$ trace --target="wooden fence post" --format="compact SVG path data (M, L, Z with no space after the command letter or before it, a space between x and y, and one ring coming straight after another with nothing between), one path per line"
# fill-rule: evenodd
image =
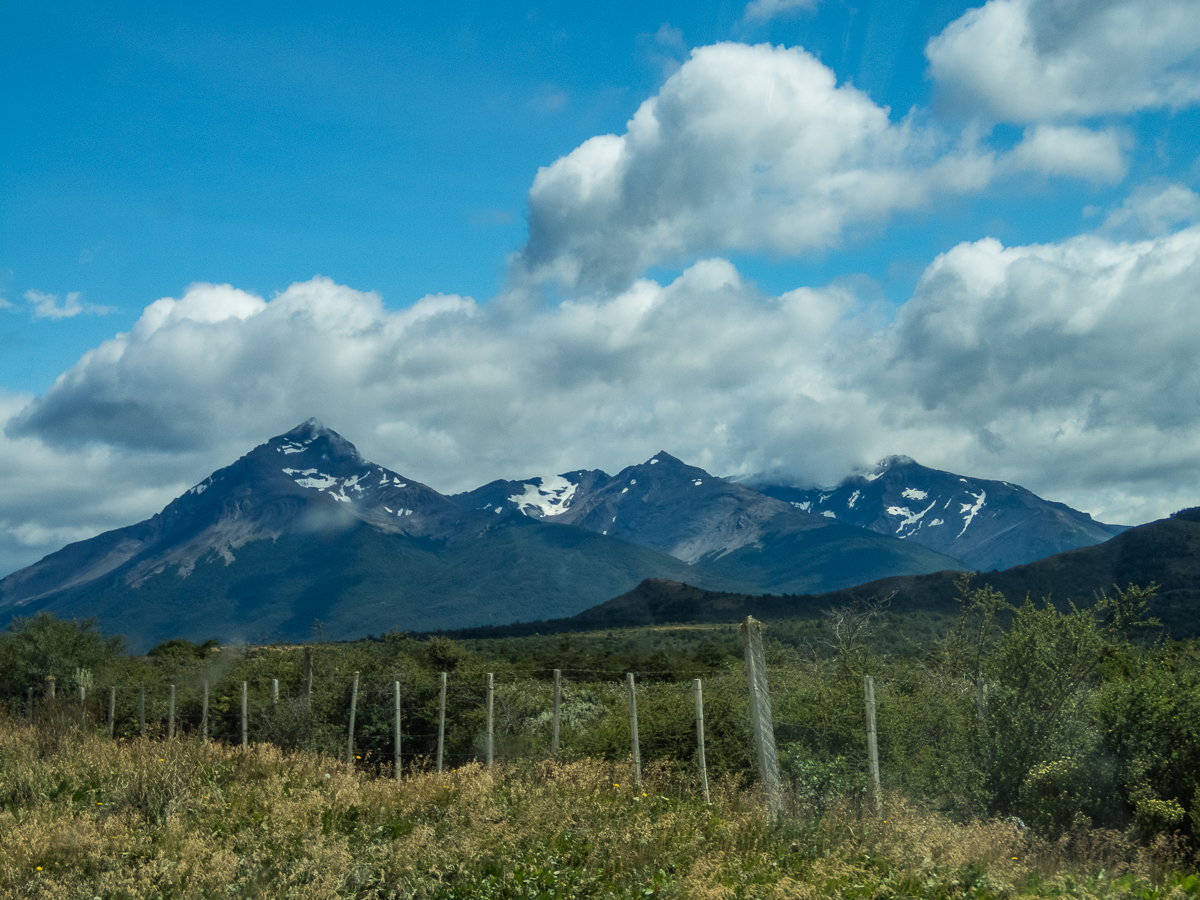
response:
M44 686L44 697L48 700L53 700L56 696L56 681L55 676L49 675L45 677Z
M86 700L86 687L81 683L79 687L81 714L81 726L86 726L87 717Z
M556 756L559 750L561 721L561 669L553 669L553 698L551 756Z
M144 682L139 682L139 727L141 736L145 738L146 732L145 703L145 689Z
M394 773L396 782L401 780L401 698L400 681L394 681Z
M209 685L206 680L203 684L202 712L201 725L201 735L203 741L207 741L209 736L209 723L208 718L209 696Z
M698 752L698 766L701 779L706 804L711 802L706 762L705 749L704 718L702 686L701 678L694 679Z
M486 720L487 734L486 743L487 765L490 771L494 764L494 682L493 673L488 672L486 682Z
M248 748L248 686L247 682L243 681L242 686L241 709L241 746L244 751Z
M108 713L108 736L111 740L114 735L116 695L116 687L111 685L110 690Z
M305 647L304 652L304 696L306 705L311 706L313 674L313 653L311 647Z
M864 681L868 759L874 804L877 814L882 814L882 793L877 741L876 720L876 709L873 680L872 676L865 676Z
M273 706L277 706L279 701L279 682L277 678L273 679L272 692L272 702Z
M631 747L635 770L635 784L639 789L642 784L642 776L636 700L636 691L634 674L630 671L627 675L627 682L631 738Z
M441 773L443 769L444 749L445 721L447 685L447 672L442 672L440 676L439 723L438 730L437 753L437 772Z
M176 686L171 683L169 695L168 726L168 738L172 740L175 736L175 716L176 694Z
M346 760L347 764L353 766L354 762L354 734L360 672L355 672L353 677L349 717L347 745L347 755Z
M773 816L778 816L782 810L782 798L778 762L774 738L773 725L766 674L765 657L762 644L762 627L760 622L748 616L741 628L746 643L745 654L750 691L752 727L762 782L768 806Z

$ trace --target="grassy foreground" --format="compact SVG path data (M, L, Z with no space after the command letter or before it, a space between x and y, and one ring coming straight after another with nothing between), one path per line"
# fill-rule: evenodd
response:
M711 806L701 801L693 775L660 766L648 770L640 791L631 784L629 764L586 760L462 768L447 774L415 773L400 783L314 754L284 753L270 745L255 745L248 751L189 740L107 740L72 728L40 726L0 716L0 896L18 898L440 898L677 897L681 898L1130 897L1176 900L1200 896L1200 881L1178 845L1135 846L1116 832L1080 830L1056 840L1039 839L1001 820L955 824L940 815L892 803L880 819L849 805L815 814L794 797L784 821L772 825L762 811L757 789L732 779L715 784Z

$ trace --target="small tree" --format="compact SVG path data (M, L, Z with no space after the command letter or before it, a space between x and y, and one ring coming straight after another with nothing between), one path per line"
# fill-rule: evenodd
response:
M30 617L14 617L6 632L0 635L0 695L11 701L23 699L28 688L40 689L48 675L53 675L62 687L77 688L77 674L86 671L90 677L107 662L121 657L124 651L122 637L106 637L101 633L95 620L61 620L46 611Z

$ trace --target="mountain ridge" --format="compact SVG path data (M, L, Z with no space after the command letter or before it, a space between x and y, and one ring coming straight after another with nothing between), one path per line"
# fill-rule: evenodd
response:
M805 488L773 483L761 477L747 480L755 489L809 512L821 514L851 525L913 541L960 560L968 566L981 571L1002 570L1071 549L1102 542L1126 530L1126 526L1101 523L1061 502L1045 500L1024 488L1008 482L970 477L922 466L910 457L897 455L885 458L869 472L851 475L834 488Z
M189 489L147 520L72 544L0 580L0 613L12 616L45 609L66 616L102 615L105 627L125 632L138 646L164 638L254 633L292 641L307 636L306 617L325 619L328 632L346 635L355 628L424 630L571 615L630 589L646 577L672 577L719 589L791 589L845 586L883 573L926 572L960 564L928 549L822 519L663 454L612 476L585 470L535 485L495 483L482 489L503 502L467 503L364 459L350 441L313 419L270 439Z

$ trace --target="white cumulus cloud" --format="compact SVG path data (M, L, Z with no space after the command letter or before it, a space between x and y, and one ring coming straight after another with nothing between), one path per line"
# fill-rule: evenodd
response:
M926 53L933 77L952 98L968 110L983 112L1000 121L1024 122L1125 113L1158 108L1182 109L1200 103L1200 5L1193 0L990 0L983 6L970 10L927 43Z
M967 139L954 148L911 121L892 122L887 111L851 85L838 86L834 73L804 49L728 43L698 48L655 96L641 105L622 135L598 135L538 173L529 194L529 239L514 261L514 273L537 282L553 280L570 289L621 289L652 263L685 261L718 250L752 250L793 254L836 245L849 228L877 226L896 211L921 206L938 193L954 194L978 189L993 177L994 160Z
M1114 516L1138 520L1139 510L1168 511L1162 505L1195 505L1199 497L1200 375L1193 362L1195 342L1200 338L1200 228L1191 228L1151 240L1121 243L1086 234L1060 243L1006 248L993 238L957 246L928 267L913 298L900 310L891 329L877 339L874 373L861 373L854 383L881 401L892 398L890 421L906 427L918 426L949 440L942 446L973 446L966 455L984 468L989 455L1023 484L1060 484L1082 506L1095 510L1108 506Z
M58 319L72 318L82 313L103 315L112 311L111 307L80 303L81 292L68 292L61 304L57 295L31 290L27 290L24 295L26 300L32 307L31 314L34 319Z
M1150 183L1138 186L1120 206L1109 213L1104 222L1104 229L1109 232L1124 233L1138 237L1163 235L1182 224L1189 224L1200 218L1200 196L1185 185L1177 183Z
M1006 166L1017 171L1023 170L1051 176L1076 176L1103 183L1116 183L1123 180L1128 169L1122 146L1124 136L1115 129L1096 131L1076 126L1058 126L1039 124L1026 129L1023 138L1005 158Z

